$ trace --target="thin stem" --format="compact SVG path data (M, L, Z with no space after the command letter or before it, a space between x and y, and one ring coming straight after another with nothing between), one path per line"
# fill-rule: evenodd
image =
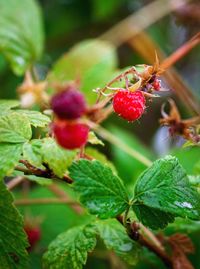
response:
M58 197L61 199L65 199L70 201L70 198L66 192L61 188L57 185L56 184L52 184L46 187L48 188L48 189ZM74 204L70 204L71 208L78 214L82 214L83 212L83 208L79 205L81 204L76 203L74 206Z
M89 122L90 127L94 129L98 134L99 135L106 140L115 145L128 154L132 157L136 159L148 167L152 165L152 161L137 151L130 147L117 137L99 125L96 124L92 122Z
M126 210L124 214L123 223L123 224L126 228L128 216L130 208L130 205Z
M148 240L143 236L140 235L139 241L138 241L140 244L141 245L150 250L150 251L155 253L163 262L167 267L167 268L171 268L172 269L173 267L171 258L167 255L165 251L159 248Z
M146 236L151 240L153 244L162 250L164 250L163 246L162 245L155 235L146 227L141 223L140 222L140 227Z
M43 198L31 199L26 198L28 199L18 199L14 201L15 205L21 206L36 205L41 204L39 205L58 204L63 204L76 205L80 205L75 201L71 200L67 198Z
M160 67L164 70L172 66L173 65L185 55L197 45L200 43L200 32L199 32L192 38L182 46L178 49L162 62Z
M21 166L17 166L16 165L15 170L20 171L27 175L30 174L32 174L28 169Z
M155 237L152 233L150 236L150 233L152 232L148 231L148 237L150 237L151 241L150 241L141 233L139 233L139 238L135 236L136 231L138 234L139 227L141 226L140 222L138 226L136 222L135 225L131 225L134 223L130 224L129 223L129 227L125 227L128 235L132 240L136 241L142 246L148 249L160 258L167 267L172 269L173 268L172 264L172 260L170 256L169 257L165 250L162 246L160 248L160 241L158 245L157 238L155 241ZM124 227L123 219L121 215L116 218ZM145 228L148 230L146 227Z
M20 171L24 173L24 178L27 175L34 175L40 177L49 178L53 178L51 179L62 181L67 183L70 184L73 182L71 178L70 178L66 175L63 176L63 178L58 178L49 168L45 170L42 170L36 167L35 167L28 162L29 161L24 160L20 160L20 162L24 164L27 168L21 166L17 166L16 165L15 170Z
M106 85L103 89L102 88L97 99L96 104L98 104L102 95L103 91L104 92L114 83L127 75L132 73L133 74L137 74L137 72L135 68L133 67L130 68L124 72L122 73L121 73L114 78L109 82ZM106 101L109 102L111 98L110 98Z
M7 183L7 186L8 190L11 190L20 184L24 179L24 177L22 176L18 176L14 178Z

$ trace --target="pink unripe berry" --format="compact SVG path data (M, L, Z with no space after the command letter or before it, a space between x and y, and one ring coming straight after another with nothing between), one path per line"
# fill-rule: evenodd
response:
M161 87L160 81L157 79L152 83L153 88L155 91L159 91Z
M69 86L68 88L54 95L51 101L51 105L52 109L57 116L61 119L70 119L68 120L76 119L80 117L85 113L86 109L86 103L83 94L80 92L75 88L73 86Z

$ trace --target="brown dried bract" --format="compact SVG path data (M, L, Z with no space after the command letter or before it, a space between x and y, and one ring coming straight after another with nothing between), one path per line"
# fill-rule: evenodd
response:
M196 129L197 125L200 121L200 117L199 116L191 118L191 119L182 120L179 112L177 107L175 103L171 98L169 101L170 107L170 111L168 115L164 110L165 104L162 107L161 113L163 117L164 118L160 119L160 124L164 126L169 126L169 131L171 136L178 135L183 136L185 139L190 140L194 142L199 142L194 140L198 139L197 138L198 134L196 134Z
M193 265L191 263L188 259L186 255L187 254L194 253L194 246L191 240L187 235L183 234L174 234L168 238L168 241L171 247L172 251L172 259L173 269L194 269Z
M28 108L35 104L39 104L44 106L45 103L45 105L48 103L49 99L49 97L46 92L47 84L47 83L48 82L44 81L35 82L32 77L30 72L28 70L25 75L25 77L23 83L18 87L17 91L20 96L21 102L22 107Z
M160 76L165 70L164 69L160 67L160 63L156 52L155 53L155 62L152 66L148 65L144 65L145 69L140 75L140 77L141 77L143 81L142 81L143 83L142 84L144 85L152 79L152 77L156 76Z

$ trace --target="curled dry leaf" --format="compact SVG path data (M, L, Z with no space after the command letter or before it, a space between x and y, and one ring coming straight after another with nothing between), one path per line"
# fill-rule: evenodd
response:
M193 253L194 251L194 246L191 240L187 235L183 234L175 234L170 237L169 237L168 241L172 249L172 259L173 269L194 269L193 265L191 263L187 257L186 254Z

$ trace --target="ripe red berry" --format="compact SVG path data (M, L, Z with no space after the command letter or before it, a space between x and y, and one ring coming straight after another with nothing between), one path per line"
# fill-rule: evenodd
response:
M89 128L87 125L80 123L72 123L65 121L55 121L53 125L53 132L55 136L57 143L64 148L68 149L72 149L79 148L84 145L86 144L88 138Z
M69 86L68 88L54 95L51 101L51 106L54 112L59 118L64 119L76 119L82 116L86 110L86 105L85 100L83 94L73 87Z
M28 249L30 251L36 244L41 238L41 232L39 227L33 227L25 226L24 229L27 235L28 239L30 245Z
M159 91L161 87L160 81L157 79L152 83L152 85L154 89L154 90Z
M129 121L133 121L139 119L144 112L145 108L145 99L141 91L137 91L133 92L128 90L119 90L115 95L113 99L113 107L115 112L120 116L125 119Z

